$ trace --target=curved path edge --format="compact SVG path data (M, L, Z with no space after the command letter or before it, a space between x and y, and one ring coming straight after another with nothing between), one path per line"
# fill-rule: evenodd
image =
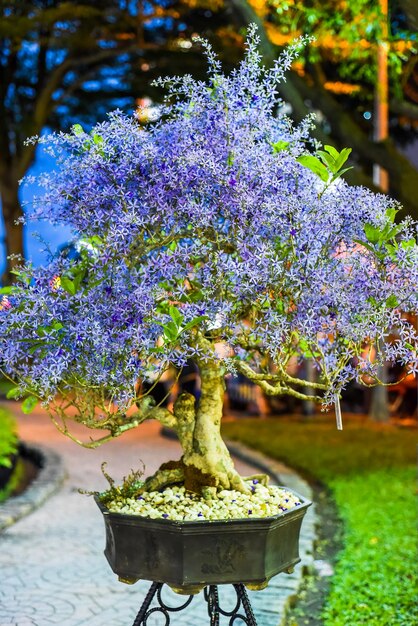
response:
M36 476L23 493L17 496L12 497L0 504L0 532L7 528L39 507L60 488L66 477L66 473L63 461L57 453L46 447L38 445L34 446L25 444L25 449L28 457L33 456L40 460L40 467Z
M318 521L314 501L303 519L300 536L299 549L301 560L291 575L281 574L271 579L267 589L274 601L276 611L277 626L285 626L286 618L288 611L295 603L299 592L304 582L305 576L315 570L314 559L314 550L317 537L316 528ZM226 444L232 455L258 468L263 472L269 475L273 481L279 485L287 487L311 501L313 501L314 494L307 481L302 478L297 472L283 463L272 459L259 452L236 441L227 440Z

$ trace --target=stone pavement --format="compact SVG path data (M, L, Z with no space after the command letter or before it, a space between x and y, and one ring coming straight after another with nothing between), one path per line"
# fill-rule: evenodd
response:
M103 521L93 499L79 494L77 489L104 490L106 483L100 472L101 461L107 460L109 472L117 481L142 462L146 465L146 474L150 474L164 461L181 456L178 442L161 437L158 423L151 422L96 450L81 448L57 432L46 416L38 413L23 417L15 407L19 422L20 436L28 444L47 446L63 458L67 476L62 487L36 510L0 533L0 626L131 626L149 587L150 582L140 582L132 586L121 584L111 570L103 554L105 539ZM273 578L267 589L249 594L259 626L278 626L283 623L284 614L289 602L297 593L302 577L303 568L312 564L312 547L315 536L313 506L303 522L301 542L302 563L298 565L293 575L281 574ZM205 605L199 594L186 610L172 616L172 626L205 626L209 623ZM309 497L308 486L292 472L276 464L273 470L279 469L283 483ZM219 588L224 609L231 608L231 586ZM254 473L255 467L252 463L236 460L237 469L244 475ZM167 590L165 597L174 606L183 604L184 598ZM88 438L90 432L75 424L74 433ZM161 618L149 619L148 626L163 626ZM244 456L248 453L241 447L236 448L237 455Z

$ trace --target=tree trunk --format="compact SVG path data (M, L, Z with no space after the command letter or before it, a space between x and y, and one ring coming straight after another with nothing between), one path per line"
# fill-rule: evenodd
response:
M11 272L21 261L24 255L23 240L23 223L16 223L23 215L23 213L19 198L18 187L18 183L12 171L0 181L0 192L5 233L5 250L7 259L6 268L1 279L4 286L13 282L14 276Z
M174 483L183 483L187 490L210 498L219 490L224 489L250 493L251 489L245 479L238 474L234 467L233 461L220 433L225 388L223 370L215 357L197 361L201 380L201 395L196 407L195 398L190 393L181 393L174 405L174 415L166 419L163 415L166 425L173 427L179 438L183 451L180 461L171 461L162 465L156 473L147 480L141 491L154 491ZM198 344L207 353L214 348L209 341L201 337ZM247 478L257 478L262 484L267 484L269 478L262 473Z
M203 488L237 489L241 491L250 491L236 471L228 450L221 437L220 430L223 411L223 402L225 389L224 378L220 366L215 360L198 362L201 379L201 394L196 411L193 434L189 447L184 450L183 461L185 468L185 485L193 491L198 491Z

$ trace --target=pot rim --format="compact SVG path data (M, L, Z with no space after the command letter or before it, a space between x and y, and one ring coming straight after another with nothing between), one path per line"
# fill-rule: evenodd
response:
M279 523L291 514L296 517L299 511L303 516L313 502L302 496L294 490L283 486L282 487L300 499L301 504L294 507L271 516L259 517L252 516L245 518L218 519L216 520L176 520L161 518L153 518L136 514L116 512L111 512L100 500L99 495L94 495L94 500L105 517L133 522L141 520L156 524L158 526L164 526L166 529L170 527L175 528L198 528L205 525L215 527L225 525L237 524L238 526L246 524L249 522L263 524L275 522Z

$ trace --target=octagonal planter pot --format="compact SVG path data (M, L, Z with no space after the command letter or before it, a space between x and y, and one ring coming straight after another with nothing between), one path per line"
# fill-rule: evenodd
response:
M290 510L268 518L254 518L219 521L183 521L159 520L111 512L96 498L97 503L104 517L106 536L105 555L112 569L123 582L132 583L142 579L165 583L180 593L198 593L204 586L231 583L243 583L253 588L263 588L274 575L284 571L292 571L295 564L299 562L299 537L302 520L311 502L295 494L301 501L300 505Z

